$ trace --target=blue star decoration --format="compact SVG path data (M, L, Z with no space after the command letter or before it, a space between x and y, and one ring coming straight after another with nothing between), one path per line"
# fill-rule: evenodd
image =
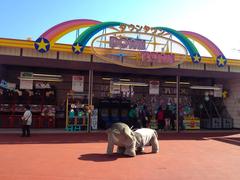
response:
M41 53L45 53L45 52L49 51L50 47L50 42L46 39L42 37L41 37L37 39L34 44L35 48L35 49Z
M227 61L227 60L223 55L219 55L221 56L218 56L216 62L218 67L224 67L226 65Z
M84 47L78 43L75 43L72 45L72 49L73 53L78 54L82 53L84 48Z
M195 55L191 56L192 62L198 64L196 63L200 63L201 60L201 56L198 54L193 54Z

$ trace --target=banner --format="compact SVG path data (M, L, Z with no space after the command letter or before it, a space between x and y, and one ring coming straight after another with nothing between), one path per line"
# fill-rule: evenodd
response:
M32 90L33 88L33 80L20 80L20 89L27 89Z
M72 76L72 90L76 92L84 92L84 76Z
M16 84L15 83L11 83L4 80L1 80L0 85L0 87L11 90L15 90L16 88Z
M130 97L130 92L131 94L130 87L129 85L123 85L125 86L121 86L121 92L123 97Z
M110 94L113 94L111 95L116 94L120 94L121 93L120 90L120 85L114 85L114 81L110 81Z
M92 130L96 130L99 128L97 127L98 121L98 109L94 109L92 112L91 119L91 126Z
M36 82L35 84L35 88L38 89L50 89L51 87L49 83L45 82Z
M215 88L214 93L214 97L222 97L223 89L223 85L221 84L215 84L214 87L217 87L221 89L217 90Z
M150 81L149 88L149 94L152 95L159 95L159 81Z

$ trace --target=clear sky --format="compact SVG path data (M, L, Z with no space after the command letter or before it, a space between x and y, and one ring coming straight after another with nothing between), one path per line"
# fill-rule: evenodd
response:
M0 0L0 38L5 38L26 39L30 37L34 40L38 38L41 34L56 24L66 21L76 19L92 19L102 21L117 21L134 24L154 26L163 26L172 28L176 30L184 30L193 31L203 35L211 40L220 48L227 58L231 58L240 59L240 23L239 19L240 7L240 0L152 0L68 0ZM74 42L74 39L69 42L70 43Z

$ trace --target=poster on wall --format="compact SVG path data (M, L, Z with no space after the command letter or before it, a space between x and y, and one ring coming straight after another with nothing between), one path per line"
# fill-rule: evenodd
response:
M84 90L84 76L72 76L72 90L75 92L83 92Z
M222 97L222 92L223 94L222 88L223 90L223 85L221 84L215 84L214 87L220 88L218 89L214 89L214 97Z
M32 90L33 88L33 80L20 80L20 89L27 89Z
M11 90L15 90L16 88L16 84L15 83L11 83L4 80L1 80L0 85L0 87Z
M49 83L45 82L36 82L35 84L35 88L38 89L50 89L51 87Z
M149 88L149 94L152 95L159 95L159 81L150 81Z
M121 92L123 97L129 97L131 92L130 91L130 86L128 85L123 85L125 86L121 86Z
M110 81L110 94L113 94L111 95L116 94L120 94L120 85L115 85L113 81Z
M98 109L94 109L92 112L91 119L91 126L92 130L97 130L98 126L97 128L98 120Z

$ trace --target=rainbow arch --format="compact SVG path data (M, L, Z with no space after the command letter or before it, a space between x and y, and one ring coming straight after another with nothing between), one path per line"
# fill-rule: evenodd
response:
M78 45L82 47L81 50L82 51L90 39L100 31L109 27L118 26L122 24L124 24L120 22L104 22L90 27L87 29L75 40L74 45L78 44ZM197 49L191 41L185 36L180 32L177 31L170 28L164 27L154 27L157 29L163 30L173 35L177 38L182 42L189 52L192 59L194 63L199 63L201 59ZM194 57L198 56L198 61L195 61Z
M90 39L97 33L105 28L110 27L117 26L123 23L118 22L103 22L103 23L99 21L87 19L75 19L77 20L72 20L57 24L48 30L43 33L38 39L43 38L44 38L44 42L49 42L50 45L46 52L48 51L51 46L54 46L55 42L61 38L63 36L75 30L82 29L80 28L90 27L82 33L75 41L74 43L79 43L85 46ZM173 29L165 27L154 27L163 30L176 37L187 49L194 63L194 57L199 56L197 57L201 58L200 54L199 54L197 49L195 46L189 39L192 39L196 41L200 44L210 53L214 60L215 58L218 66L218 64L219 59L223 62L220 67L224 66L226 63L226 59L224 55L218 47L211 41L207 38L197 33L188 31L177 31ZM40 42L36 40L36 43L40 44ZM35 45L36 50L38 46Z
M81 46L85 47L89 40L96 34L102 30L107 28L110 27L118 26L124 23L120 22L104 22L99 24L98 24L94 26L92 26L87 29L76 39L74 43L78 43Z
M200 58L200 54L199 53L197 49L193 43L183 34L179 31L177 31L173 29L166 27L156 27L154 28L158 29L168 32L170 34L174 35L177 39L181 41L187 49L194 63L194 57L197 56ZM198 62L195 63L199 63L200 61L200 59L199 60Z
M208 51L215 60L218 56L224 56L224 55L221 51L212 41L205 37L197 33L189 31L179 31L187 37L196 41L200 44L206 49L208 50Z
M80 29L82 28L92 26L101 23L100 21L85 19L75 19L77 20L72 20L61 23L54 26L48 30L43 33L43 34L39 36L42 37L48 40L50 43L52 45L63 36L75 30Z

